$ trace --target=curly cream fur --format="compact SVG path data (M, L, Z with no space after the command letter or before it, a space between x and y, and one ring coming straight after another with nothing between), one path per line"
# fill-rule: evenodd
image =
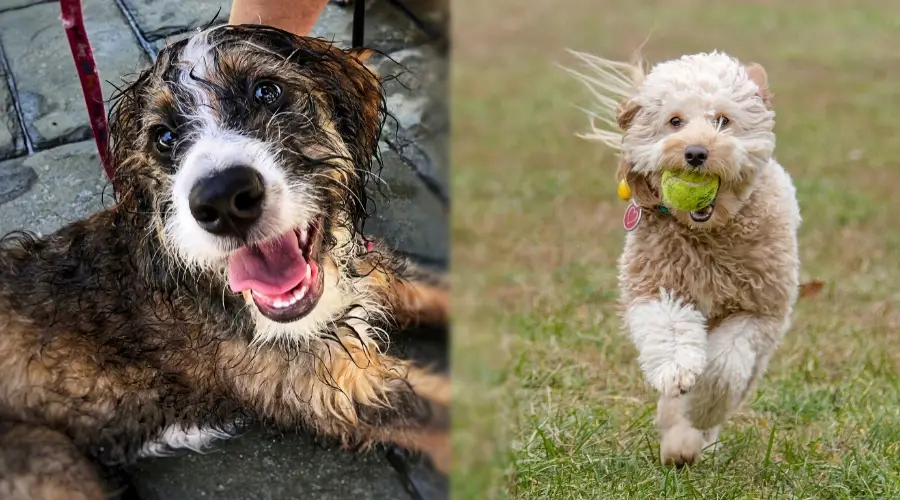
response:
M661 457L664 463L684 464L700 459L702 449L716 442L721 425L739 407L763 372L789 326L791 311L797 296L799 263L796 234L801 220L791 176L774 159L774 112L769 109L771 97L765 72L760 65L745 66L724 53L691 55L659 64L645 76L634 66L582 55L596 76L580 78L596 93L607 93L597 102L604 108L591 114L609 126L614 113L619 130L597 131L595 118L593 132L585 136L616 148L622 154L619 176L636 185L634 202L646 210L637 229L628 233L619 264L619 281L625 326L639 353L639 362L649 383L661 393L657 421L661 434ZM709 148L709 160L700 168L721 178L722 183L711 220L696 223L687 212L672 210L669 215L656 210L661 172L667 169L691 169L684 160L684 148L698 144ZM679 127L669 126L673 115L683 120ZM731 122L726 129L718 119L726 115Z
M617 128L621 126L619 118L622 114L622 107L645 79L645 67L638 55L632 63L619 62L601 58L594 55L570 50L568 51L588 67L590 73L584 73L567 68L562 68L584 84L595 98L595 105L590 109L585 110L591 118L591 132L578 135L586 139L601 142L617 151L621 148L622 134Z

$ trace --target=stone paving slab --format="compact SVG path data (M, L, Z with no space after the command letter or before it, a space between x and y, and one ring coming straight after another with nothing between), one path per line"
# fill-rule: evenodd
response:
M20 127L16 113L12 95L7 84L7 75L0 64L0 160L10 157L24 150L24 143L22 140Z
M430 36L439 37L445 37L449 34L450 14L450 0L399 0L399 4L404 8L420 22L423 28Z
M59 3L45 3L0 14L0 40L17 88L20 105L26 120L26 129L37 149L83 140L91 137L88 117L80 84L65 34L59 19ZM132 73L147 62L145 55L115 2L108 0L84 0L83 5L85 24L101 76L104 98L109 99L124 75Z
M417 28L414 22L387 2L383 0L369 0L367 4L364 28L364 46L384 52L391 52L407 47L420 45L428 41L427 35ZM345 46L350 46L352 39L352 28L353 6L342 6L330 3L326 7L316 25L311 32L310 36L325 37Z
M46 236L64 225L84 218L102 208L102 200L112 201L111 190L101 166L94 141L87 141L40 152L32 156L13 159L0 164L0 187L0 236L14 230L26 229ZM30 190L13 199L3 198L3 191L20 187L27 182L33 184ZM4 178L4 172L11 173Z
M240 438L215 443L211 451L204 454L188 453L177 456L140 461L134 469L131 483L142 500L193 500L201 498L220 500L287 500L310 498L329 500L357 499L362 500L410 499L402 478L386 459L383 451L377 450L363 454L323 448L311 442L308 437L294 434L279 435L257 428Z
M444 263L448 261L449 244L448 209L436 195L424 184L408 161L382 143L381 148L383 167L380 173L380 183L370 182L368 188L371 199L370 213L374 207L374 216L367 221L365 228L366 233L385 238L391 247L405 253L424 258L430 261Z
M144 37L151 42L157 41L168 36L206 26L215 20L217 24L224 24L228 19L232 2L219 0L122 0L126 7L132 14Z
M19 8L39 3L47 2L49 0L0 0L0 12L7 10Z
M0 206L19 197L30 189L37 179L37 174L33 168L23 165L22 162L5 162L0 164Z
M436 42L425 45L403 49L389 54L387 58L381 58L376 64L376 71L386 80L384 85L388 108L391 114L385 127L384 139L396 150L410 161L431 186L435 188L444 200L449 200L449 153L447 147L450 130L449 109L449 72L446 49Z
M426 34L417 29L414 22L383 0L376 0L368 5L365 22L365 45L376 50L388 52L411 46L422 44L428 41ZM310 36L325 38L345 47L350 47L352 40L352 27L353 11L352 6L342 6L330 3L325 8L318 22L310 32ZM182 30L190 30L199 26L204 26L212 20L218 8L222 7L224 13L230 6L230 2L204 0L201 4L206 8L206 21L195 25L186 24ZM154 42L156 50L160 50L168 44L190 35L190 32L182 32ZM152 0L152 4L172 4L168 8L177 7L178 0ZM228 19L224 14L216 24L224 24Z

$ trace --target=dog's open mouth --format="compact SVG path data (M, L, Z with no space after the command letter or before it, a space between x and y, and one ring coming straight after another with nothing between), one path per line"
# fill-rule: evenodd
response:
M715 208L715 199L711 204L701 209L694 211L690 212L690 216L693 221L698 223L702 223L708 221L712 216L714 212Z
M285 323L297 320L309 314L321 298L324 278L318 258L322 237L319 224L315 222L304 228L291 231L277 238L266 241L258 245L242 247L229 258L228 277L231 289L235 292L249 291L256 306L262 314L273 321Z

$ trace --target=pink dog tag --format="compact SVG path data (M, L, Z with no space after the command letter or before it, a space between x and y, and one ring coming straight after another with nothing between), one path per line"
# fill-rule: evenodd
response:
M642 217L642 209L633 202L628 205L623 218L623 224L626 231L632 231L637 227Z

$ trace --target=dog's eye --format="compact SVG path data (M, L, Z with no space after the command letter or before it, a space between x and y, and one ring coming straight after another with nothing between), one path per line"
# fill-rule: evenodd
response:
M166 127L159 127L154 133L154 147L157 152L162 155L170 155L177 142L177 136L172 130Z
M683 120L679 117L674 117L669 120L670 125L671 125L676 128L680 127L683 123Z
M270 81L261 81L254 86L253 95L256 100L267 107L276 107L280 102L282 94L282 90L280 86Z
M730 120L726 117L722 115L721 115L716 118L715 124L718 129L724 129L730 122Z

